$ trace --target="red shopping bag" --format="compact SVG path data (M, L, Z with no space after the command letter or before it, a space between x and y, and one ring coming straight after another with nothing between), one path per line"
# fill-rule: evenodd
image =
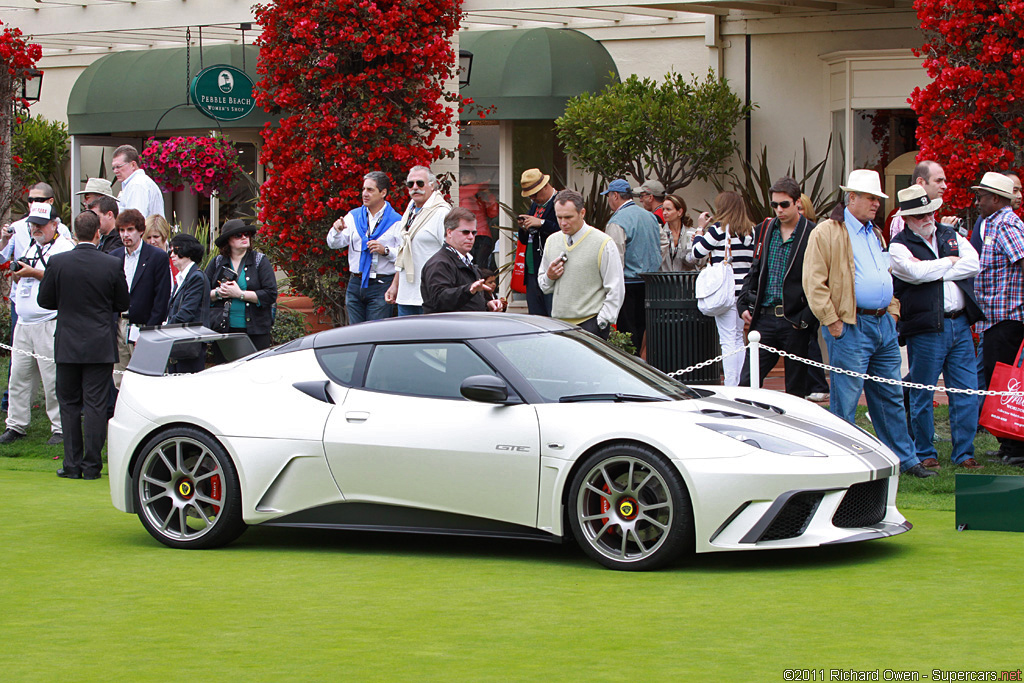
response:
M1024 396L986 396L981 412L979 423L996 437L1020 440L1024 440ZM1022 368L1022 353L1024 353L1023 343L1012 366L1001 362L996 364L989 386L990 391L1024 391L1024 368Z
M526 293L525 276L525 258L527 245L517 241L517 247L513 266L510 286L513 292Z

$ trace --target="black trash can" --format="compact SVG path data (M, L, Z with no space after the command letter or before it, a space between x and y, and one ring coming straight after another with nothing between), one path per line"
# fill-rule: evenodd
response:
M695 291L697 272L658 272L640 274L645 282L645 304L647 331L647 363L664 372L672 372L719 355L720 349L715 319L701 313L697 306ZM677 377L680 381L697 384L718 384L721 380L721 361Z

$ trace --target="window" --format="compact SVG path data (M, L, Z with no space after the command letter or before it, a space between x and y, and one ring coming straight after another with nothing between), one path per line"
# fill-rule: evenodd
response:
M452 342L377 345L369 363L365 385L366 389L407 395L462 399L460 388L463 381L468 377L476 375L495 375L494 371L472 350L464 344Z
M355 369L362 366L361 359L369 349L365 346L346 346L317 350L317 357L322 367L331 380L344 386L351 386L356 382Z

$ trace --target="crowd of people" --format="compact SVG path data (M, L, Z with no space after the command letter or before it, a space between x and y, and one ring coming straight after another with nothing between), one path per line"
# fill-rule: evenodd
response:
M941 165L923 160L887 222L876 215L884 195L877 171L853 170L830 217L817 223L812 203L793 178L781 176L769 189L772 217L750 216L742 195L724 190L694 224L685 201L654 180L635 187L617 178L601 193L612 213L602 230L588 224L584 197L574 190L557 190L541 169L524 171L519 188L531 205L517 220L522 287L528 313L563 319L607 340L614 326L642 349L646 325L644 272L690 272L728 263L733 278L720 289L736 301L714 316L722 350L726 385L750 382L750 356L742 352L746 329L759 331L763 343L805 360L820 361L823 339L832 365L851 374L832 372L831 388L821 369L791 357L785 359L785 392L828 402L832 413L852 423L862 393L880 439L899 457L901 471L925 479L938 469L931 392L864 380L864 376L901 379L901 343L907 346L910 382L932 385L942 375L948 388L985 389L998 362L1012 362L1024 339L1024 225L1014 212L1021 202L1020 180L1015 174L988 172L974 188L981 217L972 229L938 215L946 183ZM277 288L272 265L251 243L256 228L238 219L225 222L215 243L220 252L203 269L205 247L189 234L171 234L133 147L117 149L113 168L124 189L115 199L109 181L90 179L81 194L88 210L76 217L74 240L54 212L52 188L41 182L31 189L29 215L0 234L0 258L16 262L11 301L15 348L29 352L12 354L7 425L0 444L25 437L35 384L43 382L53 443L64 443L65 457L59 476L96 478L104 428L124 369L141 326L198 323L249 337L256 349L268 348ZM327 247L346 250L350 274L345 299L349 325L389 317L453 311L505 311L492 265L495 211L484 186L470 186L454 209L445 199L430 168L415 165L405 176L406 197L398 195L388 175L376 170L363 176L362 205L337 220L325 236ZM949 395L954 467L980 469L973 446L981 403L976 395ZM173 352L169 372L197 372L206 366L206 349L193 343ZM1024 467L1024 443L1001 438L997 461ZM759 360L761 383L780 358L762 347ZM90 354L71 352L89 339Z
M124 370L129 364L141 328L163 325L188 324L218 325L218 331L244 333L258 350L269 347L272 310L278 296L273 267L251 244L256 228L239 220L226 221L215 243L221 252L203 269L207 250L192 234L173 234L163 214L163 194L139 166L138 150L128 144L114 150L112 168L123 189L115 198L110 180L90 178L79 194L84 210L74 219L74 236L57 214L52 186L40 182L29 188L27 216L0 231L0 262L10 262L13 282L10 300L13 348L8 385L2 408L7 411L6 429L0 436L0 444L11 444L27 436L33 398L41 382L51 431L48 445L63 445L64 457L58 476L73 479L99 479L107 421L112 415ZM206 367L208 349L200 343L175 344L166 371L173 373L194 373Z

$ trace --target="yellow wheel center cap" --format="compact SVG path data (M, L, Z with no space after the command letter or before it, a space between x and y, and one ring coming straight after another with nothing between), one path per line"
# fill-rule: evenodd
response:
M187 498L191 496L193 492L193 488L190 482L186 480L184 480L179 483L178 488L179 493L182 497Z
M635 500L631 498L623 498L618 505L618 509L620 516L626 519L632 519L638 514L638 506Z

